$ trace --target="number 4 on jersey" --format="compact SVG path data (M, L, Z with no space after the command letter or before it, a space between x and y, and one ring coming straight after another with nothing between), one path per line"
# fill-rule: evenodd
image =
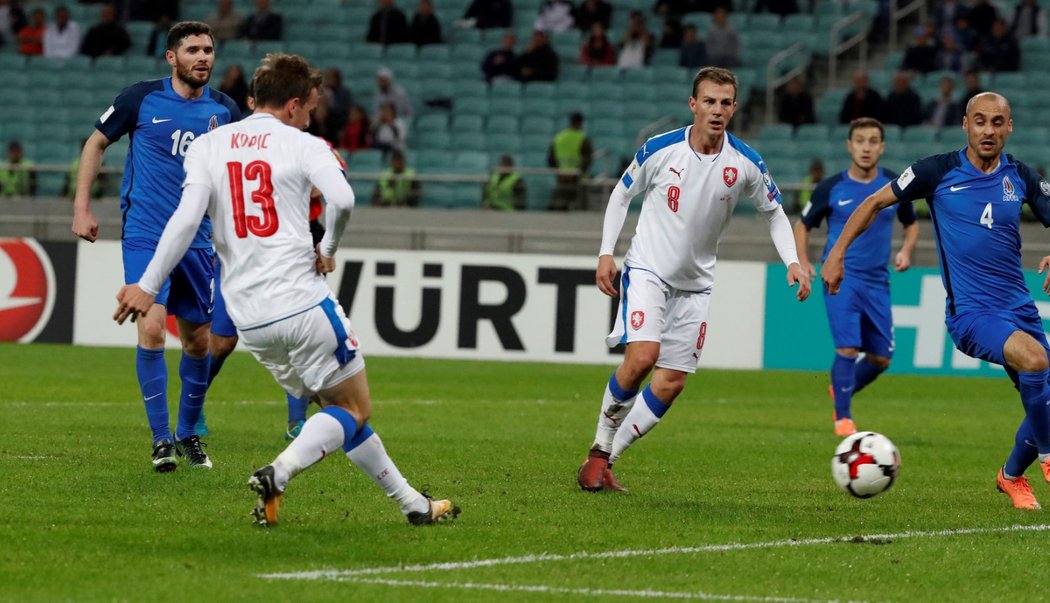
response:
M990 230L994 222L992 214L992 203L988 202L982 213L980 218L980 222L982 225L986 225Z
M274 235L278 228L278 217L274 203L271 165L262 161L254 161L243 167L241 162L227 162L235 232L238 238L246 238L249 232L258 237L264 238ZM246 216L243 179L259 182L258 187L251 194L251 200L262 208L262 216Z

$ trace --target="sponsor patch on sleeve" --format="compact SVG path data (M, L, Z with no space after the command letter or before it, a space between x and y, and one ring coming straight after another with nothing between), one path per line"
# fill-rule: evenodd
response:
M802 210L801 215L803 216L807 216L810 211L812 207L812 203L811 201L807 201L807 202L803 209Z
M915 176L912 167L909 166L898 178L896 182L899 189L903 191L914 180Z
M1045 179L1041 179L1039 185L1041 193L1045 196L1050 197L1050 184Z
M114 113L115 107L111 105L100 117L99 120L101 123L105 123L108 118Z

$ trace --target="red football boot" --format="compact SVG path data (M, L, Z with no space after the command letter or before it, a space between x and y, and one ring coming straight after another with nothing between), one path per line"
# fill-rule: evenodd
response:
M578 471L577 482L582 490L595 492L602 490L605 486L605 474L608 473L608 463L609 453L604 452L597 448L592 448L589 453L587 458Z

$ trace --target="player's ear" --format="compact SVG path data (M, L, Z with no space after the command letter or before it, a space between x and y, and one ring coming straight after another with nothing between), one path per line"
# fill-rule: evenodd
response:
M171 50L165 50L165 58L168 64L173 67L176 65L175 57L175 53Z

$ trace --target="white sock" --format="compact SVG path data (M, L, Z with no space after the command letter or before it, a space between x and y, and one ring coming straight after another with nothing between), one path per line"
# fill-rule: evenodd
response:
M1040 463L1045 463L1049 458L1050 460L1050 453L1042 453L1038 454L1038 459Z
M605 389L601 410L598 419L596 433L593 446L597 446L602 451L608 453L612 451L615 434L634 405L637 398L637 392L624 399L617 398L613 393L610 385L616 377L613 377Z
M609 465L613 464L626 449L656 426L660 421L661 417L654 413L646 400L641 404L636 404L623 420L614 437L610 454ZM656 404L663 405L661 415L670 407L657 400ZM642 394L652 396L647 388Z
M403 476L387 453L378 435L374 433L346 454L351 462L367 475L385 492L387 496L395 500L404 514L414 511L419 512L428 512L430 508L429 501L411 486Z
M313 415L305 422L300 433L277 458L273 463L275 470L275 479L277 487L283 491L290 479L299 473L322 459L328 454L342 446L345 438L344 427L337 419L328 414L321 412Z

